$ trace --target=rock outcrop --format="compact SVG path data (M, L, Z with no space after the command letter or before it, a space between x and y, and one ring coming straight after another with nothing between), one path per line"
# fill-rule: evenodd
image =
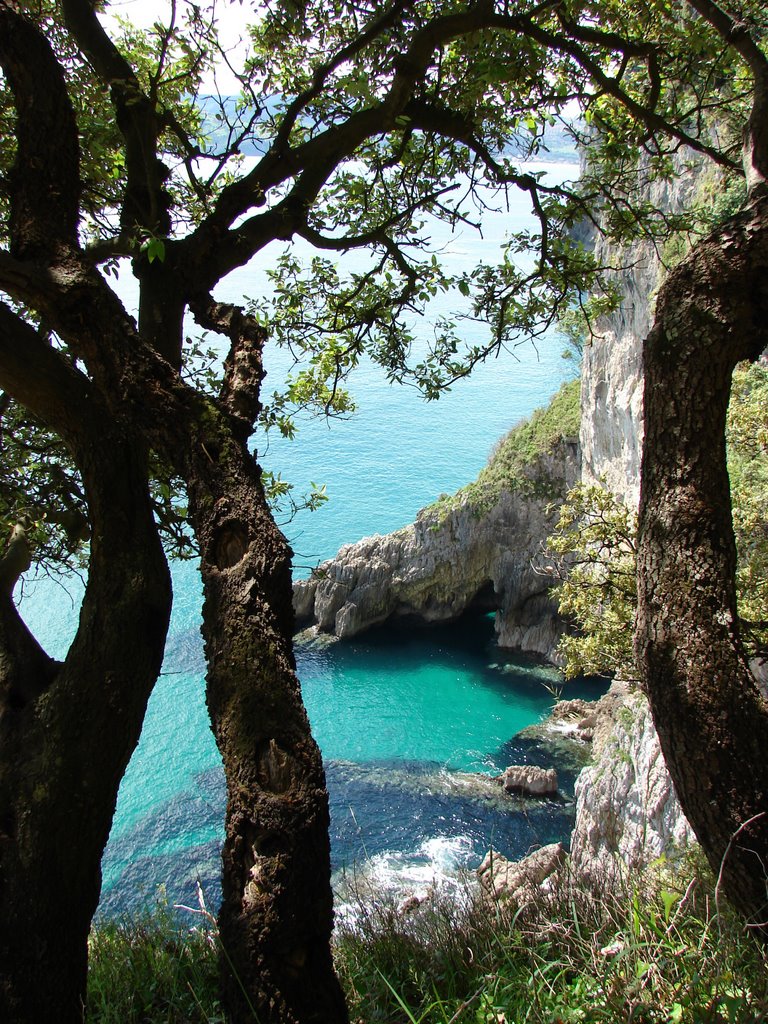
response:
M498 780L505 792L537 797L554 796L558 794L558 780L557 771L551 768L547 769L531 765L514 765L506 768Z
M571 839L571 864L573 873L596 887L619 882L627 877L628 873L645 869L664 854L669 861L696 840L682 812L665 765L647 701L643 694L618 680L593 708L593 762L580 773L576 786L576 820Z
M525 485L512 490L504 487L484 500L476 494L440 503L421 511L413 524L386 536L373 536L342 548L334 559L322 564L308 580L294 584L294 605L298 624L346 638L379 623L395 618L410 618L427 622L450 621L475 606L495 610L498 644L552 658L564 625L549 595L550 580L531 565L541 554L541 544L552 528L555 516L549 505L577 481L579 470L578 447L574 439L562 441L527 465Z
M493 899L510 901L518 907L536 900L544 883L553 878L566 859L566 854L563 845L558 843L542 847L534 851L521 860L514 862L509 860L494 850L489 850L477 871L477 876L483 891Z
M657 249L650 244L634 243L630 252L613 249L596 240L598 262L619 267L614 276L621 300L584 351L581 384L581 424L578 443L562 438L526 466L521 486L501 486L480 496L475 491L421 511L414 524L385 537L371 537L344 548L309 579L295 584L294 601L298 623L344 638L397 616L431 622L451 620L472 607L495 609L498 644L556 659L555 649L565 627L549 594L550 580L532 567L557 517L550 505L578 481L600 484L629 505L638 503L642 441L642 344L652 325L655 294L664 272ZM594 763L583 771L576 788L577 808L572 854L574 872L598 884L649 864L656 858L691 841L692 835L674 794L644 696L617 683L595 709L573 701L561 707L559 730L594 745ZM682 153L674 183L653 183L648 197L660 209L675 211L683 208L696 184L696 161ZM494 854L497 876L502 861Z

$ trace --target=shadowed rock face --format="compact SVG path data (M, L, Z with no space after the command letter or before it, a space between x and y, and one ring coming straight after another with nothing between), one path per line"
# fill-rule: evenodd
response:
M547 478L546 495L540 497L502 490L491 506L481 514L468 502L443 509L438 505L422 510L414 523L390 535L370 537L342 548L335 558L321 565L308 580L294 583L294 605L298 624L347 638L392 618L408 617L425 622L451 621L472 608L495 610L498 644L551 658L565 625L549 595L551 580L531 565L540 559L542 543L557 519L549 506L579 479L579 451L576 443L563 441L529 468L532 479Z

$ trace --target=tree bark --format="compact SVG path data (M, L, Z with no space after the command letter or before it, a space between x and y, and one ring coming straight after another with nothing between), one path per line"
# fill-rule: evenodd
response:
M119 783L139 736L147 701L161 666L171 603L169 576L147 494L146 460L141 446L126 438L107 420L78 431L85 442L76 449L90 509L92 533L89 573L77 633L64 662L58 665L45 655L19 617L8 592L0 603L0 892L0 1019L9 1024L68 1024L82 1021L86 989L87 939L100 888L100 861L112 822Z
M655 325L644 346L645 426L639 531L637 655L664 755L684 810L726 895L763 937L768 937L768 705L750 672L739 636L734 578L736 563L725 446L725 422L733 368L740 360L757 358L768 343L768 196L756 195L744 212L698 246L668 277L658 298Z
M132 327L101 279L74 257L68 261L65 285L29 296L84 358L95 387L113 416L124 417L134 435L170 462L187 484L191 523L200 547L205 596L203 630L206 642L208 707L227 776L228 800L223 868L224 901L220 917L225 982L224 994L233 1022L252 1021L254 1006L263 1024L347 1021L346 1008L331 960L332 903L328 827L328 801L322 765L301 700L292 653L292 595L289 548L273 521L260 482L260 471L245 445L258 404L263 336L230 307L217 307L239 342L233 341L221 401L197 393Z
M225 1000L233 1022L259 1021L298 1024L346 1022L348 1015L329 952L332 923L328 801L321 755L312 737L297 680L291 642L293 618L289 547L272 519L260 480L260 470L242 442L234 438L224 413L209 421L204 438L193 435L187 474L191 517L200 546L204 590L203 625L207 662L207 704L227 779L226 837L223 853L223 901L218 922L226 955L222 962Z

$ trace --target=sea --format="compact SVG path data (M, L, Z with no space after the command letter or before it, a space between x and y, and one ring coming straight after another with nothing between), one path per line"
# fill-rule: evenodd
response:
M560 764L562 797L555 801L523 801L504 797L489 779L511 763L551 764L552 752L519 731L543 719L559 694L597 696L600 687L587 681L566 684L555 670L495 646L492 615L474 614L454 623L421 628L383 627L346 642L298 641L296 655L305 704L324 758L330 797L332 864L340 905L347 899L352 879L404 897L453 880L476 867L490 846L509 857L520 857L536 845L568 838L573 816L572 794L577 765ZM364 361L350 382L357 410L341 421L302 415L295 439L256 438L263 465L294 485L296 494L324 484L329 500L317 511L302 511L282 524L294 550L295 576L302 577L344 544L409 524L421 507L473 480L499 438L549 399L577 370L563 355L564 341L554 330L535 343L528 340L498 353L434 402L426 402L414 387L389 382L380 367ZM194 561L173 565L174 607L162 672L149 703L141 739L122 782L110 839L103 858L102 915L131 913L160 900L174 906L197 906L199 892L212 910L220 900L219 863L225 796L223 773L205 709L200 580ZM24 581L20 612L50 654L62 658L76 627L82 581L73 577ZM524 195L484 214L481 234L468 230L437 237L441 258L456 272L493 259L508 234L532 224ZM270 285L265 272L276 256L270 248L227 282L221 299L259 298ZM576 156L529 166L556 182L578 176ZM416 327L426 344L437 318L461 298L449 293L428 308ZM269 349L267 388L279 385L291 368L287 352ZM482 325L466 323L468 341L481 336ZM124 280L125 301L131 303L131 283Z

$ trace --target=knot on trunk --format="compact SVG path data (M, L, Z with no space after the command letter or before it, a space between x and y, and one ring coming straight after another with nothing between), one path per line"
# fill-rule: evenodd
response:
M293 759L290 753L282 749L274 739L270 739L260 752L258 757L260 772L260 780L263 788L274 794L283 794L291 788L294 782Z
M249 544L247 530L244 525L236 521L231 521L222 525L219 529L213 544L214 560L218 569L223 571L232 568L241 562L247 552Z

